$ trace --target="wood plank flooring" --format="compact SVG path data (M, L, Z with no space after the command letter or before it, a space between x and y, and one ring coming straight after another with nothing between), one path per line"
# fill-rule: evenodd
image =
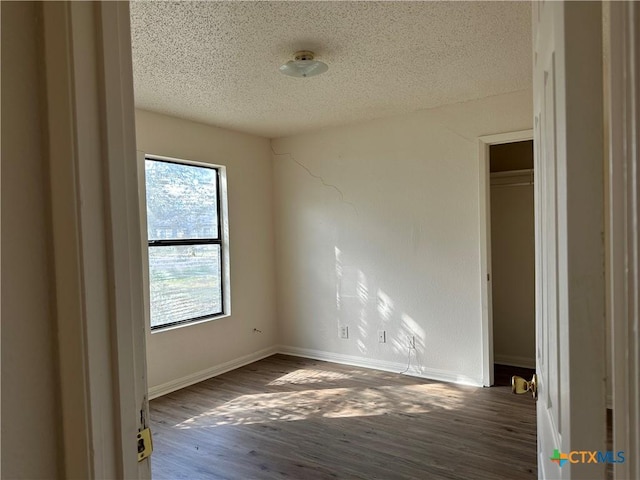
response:
M154 440L152 474L155 479L371 479L537 479L535 402L528 395L512 396L509 387L477 388L430 381L402 375L282 355L274 356L151 401L151 417Z

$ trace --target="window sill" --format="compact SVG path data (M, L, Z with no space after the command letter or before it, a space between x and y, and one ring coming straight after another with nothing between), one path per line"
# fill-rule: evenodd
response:
M229 317L231 316L230 312L225 314L219 315L191 322L154 329L150 331L152 335L193 326L218 320Z

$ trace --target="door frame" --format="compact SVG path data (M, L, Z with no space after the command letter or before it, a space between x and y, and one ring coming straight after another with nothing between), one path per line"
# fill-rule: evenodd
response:
M135 128L129 6L128 2L42 2L42 59L45 72L43 86L46 109L45 129L48 155L50 208L55 289L56 338L58 355L61 459L61 476L65 478L151 478L149 459L138 463L137 432L147 426L148 412L141 253L138 202Z
M490 192L490 146L494 145L533 140L533 129L523 130L482 136L478 137L479 181L479 203L480 251L480 265L482 336L482 370L483 386L488 387L494 384L493 320L492 316L491 239Z
M610 332L610 357L612 364L613 419L613 451L624 451L626 462L613 465L615 478L640 478L640 433L636 427L640 419L640 294L640 235L637 228L640 223L640 54L637 41L640 36L640 8L636 2L608 2L604 5L609 17L607 50L609 61L607 75L608 87L605 91L608 121L608 158L605 166L608 186L605 209L607 213L606 224L607 246L606 250L607 286L607 319Z

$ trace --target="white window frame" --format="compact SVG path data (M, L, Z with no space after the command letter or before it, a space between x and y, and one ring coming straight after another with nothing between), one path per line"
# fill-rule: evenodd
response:
M143 275L145 299L145 309L146 331L151 334L156 334L218 320L231 316L230 252L229 245L228 196L226 166L204 162L147 153L138 152L139 196L143 254L143 263L144 271ZM217 169L218 173L219 205L219 216L221 240L221 259L222 313L177 324L151 329L150 318L150 290L149 267L149 252L147 226L146 190L145 162L146 159L163 161L192 166Z

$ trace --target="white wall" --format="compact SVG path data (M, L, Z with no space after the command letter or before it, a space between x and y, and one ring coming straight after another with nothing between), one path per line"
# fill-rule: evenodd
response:
M494 359L497 363L535 368L535 246L534 223L534 193L532 185L507 186L493 185L491 189L491 224L492 296ZM513 182L526 181L530 178L512 177Z
M59 458L59 412L57 381L57 357L55 349L55 318L52 308L53 288L50 279L50 233L47 191L47 165L40 127L42 116L39 81L41 57L38 50L39 26L39 6L30 2L2 2L2 155L2 294L2 402L2 478L57 478L61 472Z
M138 150L146 153L223 165L227 167L230 242L231 316L204 323L147 335L148 381L151 392L173 388L186 378L192 378L200 372L211 372L221 365L274 346L277 342L275 315L275 277L273 231L273 202L272 161L268 139L235 132L145 111L136 111L136 129ZM263 331L257 334L253 328Z
M342 358L404 370L408 360L405 335L415 335L417 350L412 362L420 366L413 373L480 384L482 380L478 189L479 185L478 136L532 128L532 93L527 90L395 117L274 140L274 177L278 287L278 314L282 343L291 351ZM338 324L349 326L350 339L338 339ZM387 330L387 344L378 344L376 330Z

